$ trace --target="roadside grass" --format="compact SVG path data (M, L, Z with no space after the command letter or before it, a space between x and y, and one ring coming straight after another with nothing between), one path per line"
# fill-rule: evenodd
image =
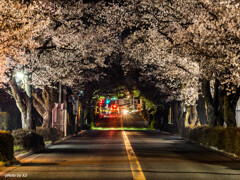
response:
M29 151L27 151L22 147L24 146L18 145L14 145L14 150L15 154L17 151L20 155L21 154L28 152ZM49 141L44 141L45 145L45 146L50 144L53 142Z
M117 128L113 127L95 127L90 130L100 130L105 131L114 130L118 130L133 131L140 131L153 130L150 128L146 128L148 127L144 128L130 127L115 127Z
M45 146L51 144L53 142L51 141L44 141L45 145Z
M23 147L19 145L15 145L14 148L14 152L19 151L23 151L25 149Z
M91 122L90 128L91 130L95 129L95 126L94 122Z

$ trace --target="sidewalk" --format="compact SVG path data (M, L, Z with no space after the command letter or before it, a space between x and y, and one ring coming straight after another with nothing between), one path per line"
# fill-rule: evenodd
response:
M27 152L23 153L21 153L25 151L16 151L18 152L14 152L14 154L15 158L19 161L24 158L25 158L34 154L34 152L32 151ZM75 134L64 137L59 140L53 143L55 144L59 143L74 136L75 136L86 133L86 130L83 130L81 131L77 134ZM0 167L5 167L5 163L4 162L0 162ZM52 143L48 144L44 147L47 148L48 148L54 144Z
M29 156L35 153L31 151L28 152L24 153L18 152L14 153L14 157L15 156L17 160L20 160ZM81 131L77 134L70 135L62 138L59 140L55 142L54 143L55 144L59 143L74 136L81 135L79 134L83 134L87 131L86 130L82 130L84 131ZM48 144L44 147L47 148L53 145L53 143L52 143Z

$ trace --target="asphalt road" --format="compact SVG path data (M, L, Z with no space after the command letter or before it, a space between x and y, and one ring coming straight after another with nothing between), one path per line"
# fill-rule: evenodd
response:
M179 137L162 132L152 131L134 130L134 127L143 128L147 125L139 115L130 115L124 118L115 115L111 117L105 116L97 126L105 128L109 127L117 129L126 127L133 128L133 131L119 130L95 130L66 140L58 144L49 147L46 151L21 160L21 166L4 169L6 173L1 177L4 179L98 179L154 179L164 180L173 179L179 180L180 179L188 180L202 179L206 180L210 179L215 180L223 179L224 180L233 179L240 180L240 161L230 157L222 153L207 149Z
M148 127L148 123L145 121L143 119L140 115L136 113L137 114L118 115L120 114L108 114L104 115L102 119L96 122L96 127L111 128L109 127L117 128L121 128L122 126L126 128L146 128Z

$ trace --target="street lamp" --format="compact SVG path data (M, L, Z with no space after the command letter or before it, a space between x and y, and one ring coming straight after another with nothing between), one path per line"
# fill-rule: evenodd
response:
M23 80L24 76L24 73L22 72L17 72L16 75L17 79L22 80Z
M24 73L24 71L18 71L17 73L16 71L15 78L16 82L18 86L22 88L26 93L29 98L32 98L32 92L31 77L31 73Z
M24 83L25 73L24 75L23 71L18 71L17 73L16 71L15 78L16 84L22 89L24 89Z

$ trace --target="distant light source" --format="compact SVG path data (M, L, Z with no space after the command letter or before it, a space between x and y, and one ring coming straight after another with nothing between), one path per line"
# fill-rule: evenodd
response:
M110 104L110 99L107 99L105 103L108 104Z
M116 100L116 97L111 98L114 100Z
M128 110L124 109L126 110L123 110L124 115L126 115L128 112Z
M81 90L81 92L80 90L78 96L81 97L85 96L84 95L84 91Z
M16 75L17 78L21 80L24 78L24 73L22 72L17 72Z

